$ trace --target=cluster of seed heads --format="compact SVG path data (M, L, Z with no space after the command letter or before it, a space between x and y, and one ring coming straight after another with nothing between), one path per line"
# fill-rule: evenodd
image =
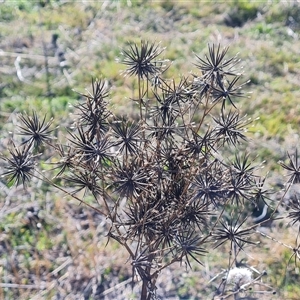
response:
M254 166L249 154L240 151L239 146L247 141L246 130L250 122L238 109L245 95L242 89L247 82L240 83L242 77L238 68L239 61L236 56L226 59L228 49L213 45L205 57L196 56L195 73L176 81L164 78L165 71L169 68L168 61L160 58L163 51L159 44L142 41L140 45L131 43L122 53L121 62L127 66L125 74L137 80L136 100L139 108L139 120L117 116L108 108L110 94L105 80L93 80L91 92L81 95L81 100L75 105L76 121L68 130L67 138L58 142L51 120L47 122L44 116L41 120L36 113L20 115L20 133L23 137L23 144L17 145L12 142L8 147L8 155L3 155L5 176L8 183L29 185L33 177L38 177L106 216L109 221L108 237L115 240L127 249L133 269L133 279L137 278L142 281L141 300L155 297L156 281L161 271L173 263L180 261L191 267L191 259L202 265L202 258L209 250L227 244L235 254L229 269L236 263L238 254L246 247L257 245L252 239L256 226L248 222L252 207L256 207L260 201L268 205L269 190L264 189L265 179L256 174L260 166ZM56 164L51 171L55 173L53 178L38 170L38 160L42 159L46 150L49 158L49 148ZM281 165L291 172L290 181L295 183L300 181L298 160L290 157L290 163ZM297 201L290 213L293 223L300 222L300 207ZM94 205L88 204L84 199L90 195L96 200ZM83 199L78 197L79 191L84 191Z

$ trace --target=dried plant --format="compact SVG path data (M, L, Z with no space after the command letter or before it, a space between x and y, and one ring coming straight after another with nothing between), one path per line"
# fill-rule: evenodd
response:
M209 46L209 55L203 59L196 55L196 66L200 73L176 81L163 78L167 61L159 58L163 51L158 44L142 41L140 45L135 43L122 51L122 61L127 67L125 72L128 76L137 77L138 84L137 93L140 116L138 121L117 117L108 109L109 91L104 80L92 81L92 91L82 95L82 100L75 106L76 116L73 127L67 129L69 133L66 140L54 143L50 121L46 123L44 116L40 121L35 111L32 116L21 115L21 134L27 137L20 147L13 145L8 151L8 156L2 156L6 164L3 175L16 184L29 184L33 176L38 177L90 207L84 198L90 194L95 201L94 209L105 215L110 222L108 237L115 240L127 250L133 270L133 279L142 280L140 299L155 299L157 279L161 271L177 261L192 267L192 260L201 265L203 256L212 249L230 245L230 256L227 279L218 290L220 296L237 295L242 289L238 276L247 276L244 286L260 280L261 276L252 279L250 271L244 270L233 274L232 268L238 267L240 253L249 247L256 247L255 235L258 224L250 223L251 205L257 205L259 201L269 204L268 190L264 188L265 178L261 178L257 172L260 166L254 166L248 153L237 155L240 145L247 142L246 129L250 122L237 108L243 96L243 84L237 84L241 76L237 69L239 60L235 57L226 59L228 49L221 50L220 46ZM43 158L43 153L34 156L33 153L42 152L41 144L53 150L53 160L57 162L47 177L39 171L37 161ZM281 165L290 172L289 182L298 183L299 171L297 158L289 157L290 163ZM294 203L289 216L293 224L300 221L299 201ZM234 292L227 287L232 281L236 286ZM79 198L79 193L84 190L83 198Z

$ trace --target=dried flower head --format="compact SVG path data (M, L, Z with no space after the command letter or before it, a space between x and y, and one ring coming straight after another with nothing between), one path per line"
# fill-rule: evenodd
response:
M109 91L106 82L102 80L97 80L92 82L92 92L87 91L87 94L79 94L85 97L85 102L78 104L74 106L79 110L79 125L87 129L88 134L92 137L96 135L103 135L107 132L108 128L108 120L111 115L110 111L107 108L107 104L106 100Z
M52 169L59 169L58 173L55 176L56 178L63 174L66 170L75 169L77 166L78 168L78 161L76 161L76 150L69 146L58 145L56 149L60 157L60 160L57 162L53 164L57 165Z
M65 180L76 188L72 193L73 194L79 193L82 190L84 190L84 196L86 196L87 191L90 191L93 195L96 200L98 197L102 192L102 190L98 183L99 179L96 173L86 172L80 171L64 178Z
M234 245L238 246L238 248L243 249L244 244L255 244L249 240L249 236L250 236L252 232L251 228L242 229L243 224L245 223L246 219L244 219L239 225L239 217L238 219L234 221L232 216L230 220L231 221L220 221L220 223L221 227L217 229L215 234L216 240L218 244L214 247L216 248L228 241L230 241L231 247Z
M252 271L248 268L240 268L237 267L230 269L227 275L227 276L226 280L228 284L232 284L235 285L236 288L240 288L242 285L251 283L252 279Z
M160 72L163 65L163 61L156 61L156 58L165 50L154 43L150 44L150 43L142 40L140 46L136 45L129 44L129 49L125 50L121 53L124 57L122 63L128 66L126 71L130 76L135 75L139 76L141 79L146 78L150 80L150 77L155 75Z
M11 156L10 158L2 157L8 164L3 167L6 171L2 173L2 177L8 177L8 182L13 182L18 186L20 182L25 186L30 180L32 176L33 172L35 168L34 157L32 154L32 148L30 144L26 144L22 146L18 147L12 142L12 148L9 148L9 152Z
M140 136L142 130L140 126L131 122L126 121L122 120L118 121L118 120L113 123L113 133L116 139L114 145L119 147L119 151L122 152L125 150L126 156L129 154L136 154L139 150L139 145L142 140Z
M245 126L246 126L250 123L249 120L245 121L244 118L240 118L239 113L237 112L232 112L230 111L226 116L224 111L222 110L219 118L213 118L216 123L217 123L217 127L213 130L217 138L219 138L223 139L223 144L227 143L228 144L236 145L237 144L242 140L246 141L246 137L244 134L245 130Z
M112 145L109 140L106 136L102 138L98 136L93 139L84 131L82 127L78 127L78 136L70 132L71 137L70 141L74 144L77 155L79 159L79 162L83 161L84 162L89 162L102 163L111 160L113 155L111 151Z
M114 184L116 187L116 192L120 193L123 196L129 197L129 198L133 197L137 197L142 191L146 191L151 185L149 178L151 177L151 173L145 168L141 167L139 161L136 159L127 164L123 165L118 165L114 166Z
M236 106L233 100L233 97L243 97L245 96L242 90L242 88L245 84L249 83L249 81L245 82L242 84L237 86L236 84L240 77L241 76L237 76L232 80L230 81L225 83L221 81L218 79L216 85L211 87L212 88L213 102L222 102L222 110L225 109L226 101L228 100L231 105L235 108L236 108Z
M236 152L234 159L232 163L232 168L231 166L232 171L236 176L241 177L249 184L253 183L256 177L253 173L256 167L252 165L253 161L250 161L249 154L250 153L243 153L242 155L238 155Z
M208 204L212 203L216 208L221 200L222 203L226 196L226 189L224 180L221 179L223 172L219 163L214 163L209 166L201 171L199 175L195 176L193 183L194 193L194 198L203 200L203 202Z
M295 195L290 203L289 207L291 210L288 215L289 218L292 219L292 224L299 223L300 221L300 199L298 195Z
M181 234L175 236L175 241L176 249L179 255L185 258L189 267L192 268L190 263L189 258L190 257L200 264L203 265L203 263L196 257L199 256L204 256L207 251L203 248L202 247L202 238L199 236L195 235L194 231L193 230L189 230L189 231L181 233Z
M35 111L33 111L33 115L31 116L27 115L26 112L23 116L22 113L19 117L23 124L23 126L19 126L21 130L19 135L23 135L28 137L25 141L24 143L34 144L35 147L39 147L41 144L49 141L52 139L51 135L50 135L53 130L49 129L54 119L49 119L51 120L46 123L45 121L46 117L45 115L42 121L40 121Z
M197 55L196 54L196 58L200 61L194 65L201 70L205 78L210 80L214 82L217 80L222 80L224 76L232 75L236 75L232 69L239 61L237 57L233 57L227 60L225 58L228 48L223 48L225 49L220 50L220 45L216 48L214 44L212 46L208 45L209 51L209 56L205 55L206 61Z
M300 165L298 161L298 152L296 148L294 155L289 155L291 154L287 153L289 160L288 164L286 164L280 161L279 164L285 169L289 171L289 175L288 173L289 178L288 182L292 183L300 183Z

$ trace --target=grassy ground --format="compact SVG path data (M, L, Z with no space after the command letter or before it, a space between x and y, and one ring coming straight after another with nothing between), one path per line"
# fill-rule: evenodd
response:
M72 90L83 92L90 84L92 77L107 79L112 91L110 104L113 111L133 113L134 105L127 99L134 96L134 82L122 75L123 66L117 62L121 51L127 42L142 40L159 41L165 49L164 56L173 61L165 76L178 79L185 74L195 72L195 54L202 55L207 52L207 44L219 43L223 46L229 46L229 54L234 55L238 52L244 66L244 79L252 81L247 87L249 98L242 98L238 104L239 108L255 121L249 129L250 146L249 150L259 154L259 160L266 160L266 170L270 170L270 181L272 186L285 181L276 162L286 159L286 150L291 151L299 141L298 130L300 120L299 91L300 7L297 1L258 2L254 1L92 1L8 1L0 3L0 135L2 141L13 128L17 112L35 109L50 116L55 116L56 125L62 125L72 114L71 104L80 96ZM34 182L38 189L7 188L1 180L0 241L0 299L137 299L138 287L131 288L131 269L125 253L113 243L106 246L107 239L105 235L107 225L104 218L53 191L41 181ZM179 266L165 273L158 285L158 294L164 299L210 299L222 276L212 279L226 268L229 249L224 248L224 258L217 252L210 253L204 260L204 267L197 266L191 271ZM299 299L299 269L292 264L287 267L291 252L285 246L265 238L263 244L258 253L245 253L248 263L260 270L266 269L268 274L264 281L278 291L278 296L265 293L259 299ZM274 224L273 228L267 228L267 233L288 244L292 243L295 233L294 229ZM54 34L58 35L57 43L64 54L66 65L60 65L50 41Z

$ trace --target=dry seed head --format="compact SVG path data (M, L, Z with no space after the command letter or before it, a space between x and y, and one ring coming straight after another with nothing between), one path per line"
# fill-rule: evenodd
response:
M239 268L235 267L235 268L230 269L227 276L227 283L229 284L233 284L238 286L241 287L242 285L250 283L252 280L252 271L247 268Z

